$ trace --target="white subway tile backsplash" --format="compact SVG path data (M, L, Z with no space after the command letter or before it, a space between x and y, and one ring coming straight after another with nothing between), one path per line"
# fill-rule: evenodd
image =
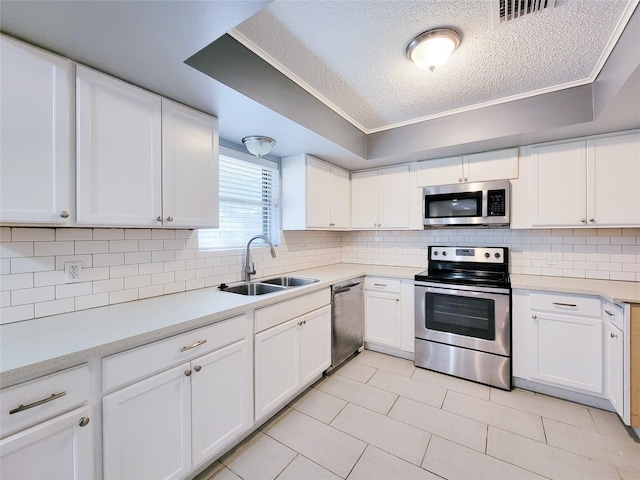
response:
M124 240L124 229L113 229L97 228L93 230L93 240Z
M22 273L20 274L16 274L2 275L0 278L0 291L9 291L28 288L32 288L34 285L34 273Z
M110 278L128 277L137 276L139 273L139 268L137 264L133 264L131 265L127 265L113 266L109 267L109 274Z
M34 247L34 242L7 242L5 243L0 243L0 258L10 258L29 257L33 257Z
M152 262L162 262L173 261L175 258L175 254L174 250L164 250L160 251L152 251Z
M92 268L87 268L83 269L82 274L82 281L88 281L105 280L110 278L109 275L110 271L109 270L110 267L96 267Z
M109 253L132 252L136 252L139 250L138 245L138 240L109 240Z
M89 241L93 239L93 230L89 228L57 228L55 234L55 241Z
M6 258L8 259L0 259L0 276L3 275L9 275L11 272L11 264L10 259Z
M175 231L176 230L168 229L153 229L152 232L152 239L172 239L176 238Z
M0 227L0 242L8 242L12 241L11 231L11 227Z
M105 254L109 253L109 240L94 240L92 241L75 241L75 254Z
M29 304L13 307L7 307L0 309L0 324L5 324L34 318L34 304Z
M9 307L11 306L11 292L9 291L0 291L0 308Z
M138 240L138 247L140 251L152 251L163 250L163 240Z
M107 254L97 254L93 255L93 266L98 267L107 266L124 265L124 253L111 253Z
M28 241L55 241L56 229L52 228L29 228L17 227L12 229L11 238L13 242Z
M101 293L99 294L95 294L78 297L75 300L75 310L82 310L104 306L109 305L109 293Z
M74 311L75 307L74 300L73 298L69 298L65 299L57 300L47 302L39 303L35 303L35 317L41 317L60 314Z
M149 274L162 273L164 270L162 261L158 263L139 264L139 273L140 275Z
M94 281L93 284L93 294L101 293L110 292L124 289L124 278L116 278L114 279Z
M32 272L36 272L54 270L55 268L55 257L29 257L25 258L11 258L11 270L12 274Z
M160 273L152 274L152 285L164 284L168 283L172 283L175 281L175 277L174 272L168 272L164 273Z
M137 288L133 288L135 289L121 290L117 291L113 291L109 293L109 303L112 304L120 303L137 300L139 299L139 293Z
M125 264L132 264L151 263L152 259L151 252L125 252Z
M172 239L168 240L163 240L163 249L166 250L181 250L185 249L186 241L185 239Z
M83 269L90 268L93 266L93 255L73 255L71 256L55 256L56 264L56 270L64 270L64 264L67 262L81 262L83 265Z
M125 229L124 234L124 240L148 240L152 238L151 229Z
M178 281L180 282L168 283L163 284L164 292L164 294L170 294L175 293L182 292L186 290L186 286L185 281Z
M139 288L139 299L161 296L164 294L163 285L154 285L152 286Z
M49 286L45 287L41 287L15 290L11 291L11 305L15 306L27 304L31 304L53 300L55 299L55 290L53 286Z
M68 255L74 255L74 242L70 241L57 241L53 242L34 242L34 256L45 256Z
M93 282L81 282L79 283L74 283L58 285L55 288L55 298L59 299L77 297L92 295L93 291Z
M129 289L143 287L150 286L152 278L151 275L138 275L140 276L126 277L124 280L124 288Z

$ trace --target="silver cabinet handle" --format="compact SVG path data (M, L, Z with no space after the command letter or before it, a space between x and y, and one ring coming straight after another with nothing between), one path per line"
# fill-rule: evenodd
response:
M161 222L162 222L162 218L161 216L157 216L156 221Z
M557 302L553 302L554 305L558 306L562 306L576 308L577 306L576 304L572 304Z
M468 179L467 177L464 177L464 178L465 183Z
M200 372L202 368L200 365L196 365L195 367L194 365L194 369L196 372Z
M89 424L90 420L89 417L81 417L81 418L78 423L80 427L84 427Z
M173 217L170 216L165 219L169 222L173 222L174 218L173 220Z
M375 283L374 286L379 287L387 287L387 284L385 284Z
M613 338L617 338L618 336L616 334L612 333L610 333L610 337Z
M462 177L459 177L458 180L458 182L462 182Z
M51 396L41 400L25 405L23 404L9 411L9 414L13 414L39 406L45 404L54 400L62 397L66 395L66 391L62 391L64 392L56 393L52 394Z
M398 298L396 298L396 302L399 302L401 300Z
M606 309L604 310L606 314L610 316L614 316L614 314L610 311Z
M594 218L590 218L589 221L590 222L595 222L595 219Z
M329 225L330 227L334 227L335 225L335 223L330 223Z
M60 217L65 219L69 217L69 212L67 211L61 211L60 213Z
M184 372L187 377L191 376L192 372L189 368L188 370L187 370Z
M189 346L182 347L180 350L182 352L195 348L207 342L207 341L205 338L204 340L200 340Z
M537 319L537 316L536 315L532 315L532 319L535 319L533 320Z
M586 223L587 219L586 221L586 218L581 218L581 220L579 220L583 223Z

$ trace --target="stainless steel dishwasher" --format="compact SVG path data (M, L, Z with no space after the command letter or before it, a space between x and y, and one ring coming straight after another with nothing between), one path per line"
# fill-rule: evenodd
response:
M359 351L363 345L364 315L363 290L363 277L358 277L332 286L332 363L329 370L333 370L346 360Z

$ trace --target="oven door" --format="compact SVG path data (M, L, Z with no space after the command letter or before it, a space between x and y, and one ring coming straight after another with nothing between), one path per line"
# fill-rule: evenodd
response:
M499 289L464 286L453 286L423 282L415 282L415 334L417 338L504 356L510 356L511 315L510 310L510 294L508 289Z

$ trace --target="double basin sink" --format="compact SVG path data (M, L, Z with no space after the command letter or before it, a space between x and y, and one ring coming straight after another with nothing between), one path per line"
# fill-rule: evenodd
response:
M296 287L308 285L319 281L320 280L299 277L281 276L258 281L240 282L230 286L222 285L219 288L220 291L237 294L251 296L261 295L270 293L274 293Z

